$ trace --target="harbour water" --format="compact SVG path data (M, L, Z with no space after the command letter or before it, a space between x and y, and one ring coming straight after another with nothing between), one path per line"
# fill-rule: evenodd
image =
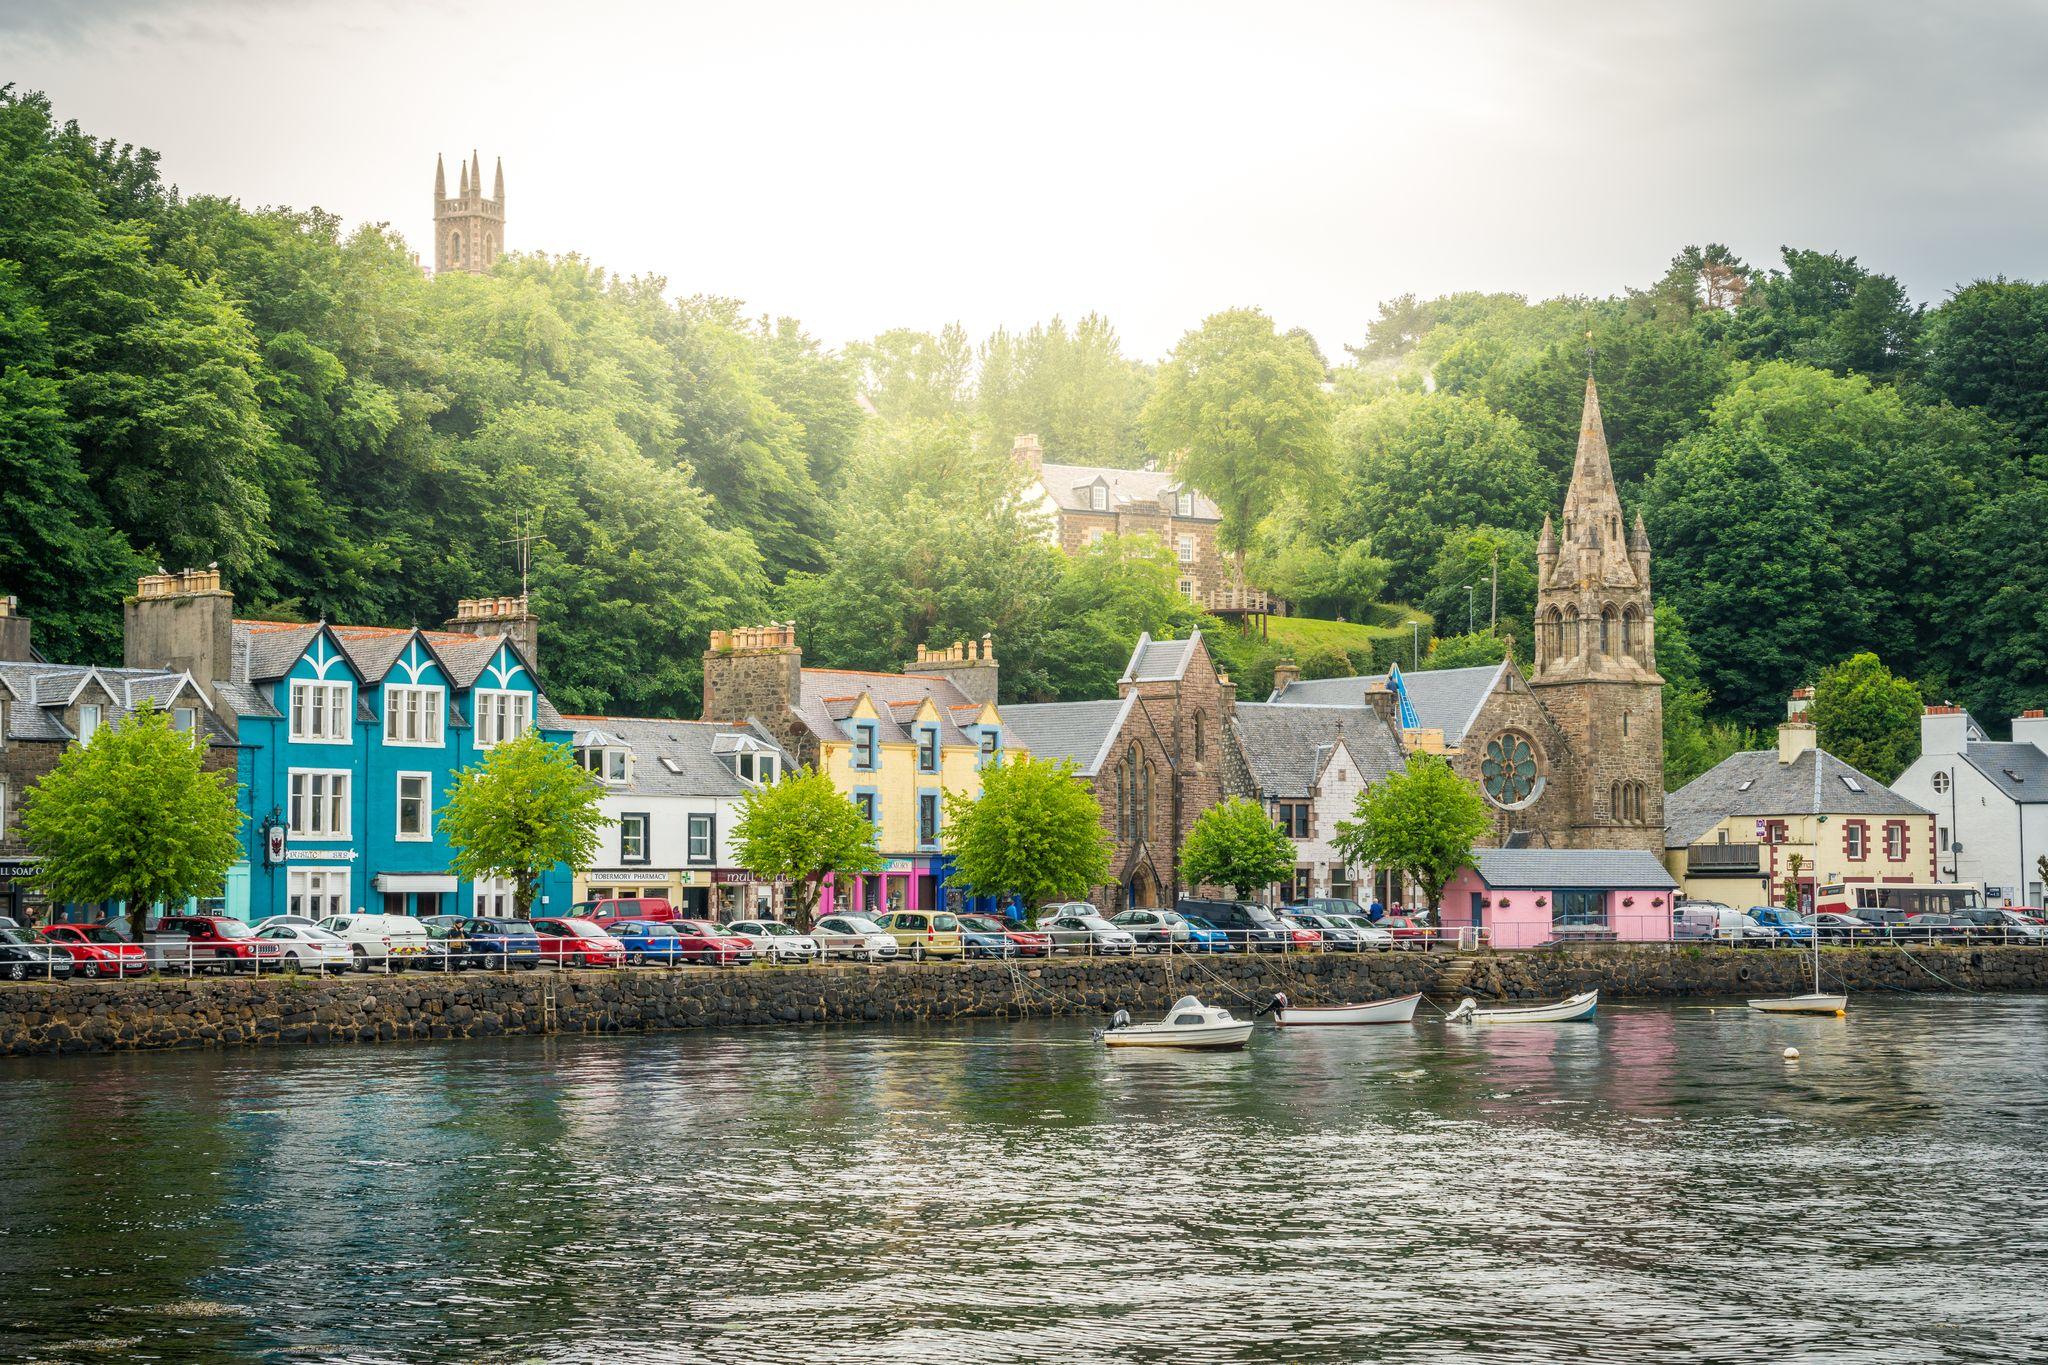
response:
M1768 1019L1727 1007L1612 1006L1592 1025L1495 1029L1414 1027L1261 1033L1242 1055L1110 1055L1073 1022L903 1030L821 1029L28 1060L0 1064L0 1357L60 1360L221 1358L486 1361L1763 1360L1853 1361L2023 1359L2048 1353L2042 1282L2048 1266L2048 997L1858 998L1848 1020Z

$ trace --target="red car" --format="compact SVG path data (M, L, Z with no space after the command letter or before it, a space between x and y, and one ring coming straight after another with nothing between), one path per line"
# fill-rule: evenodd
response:
M1000 936L1010 944L1010 956L1033 957L1050 956L1053 941L1049 934L1019 929L1000 917L983 914L961 914L959 918L963 928L980 935Z
M617 967L625 964L624 945L591 920L578 917L532 919L532 928L538 938L542 960L564 966Z
M724 945L733 955L730 961L741 966L752 964L757 954L752 940L731 932L723 926L701 920L675 920L672 925L680 933L694 935L714 944ZM721 954L717 965L724 965L726 960Z
M1418 917L1387 915L1378 922L1380 926L1388 931L1395 941L1397 947L1427 947L1435 937L1435 930Z
M144 948L105 924L52 924L39 929L43 938L64 951L72 958L78 976L89 978L147 972L150 968Z
M156 929L158 954L168 968L219 972L276 970L282 966L283 944L272 940L258 939L248 924L229 916L167 915L160 920ZM172 936L182 936L182 943L164 941Z
M672 965L684 963L719 966L737 965L741 952L748 949L747 942L734 936L702 932L694 921L680 920L669 921L637 920L613 917L599 920L598 925L620 941L631 962L649 961Z
M1321 951L1323 946L1323 938L1320 931L1304 927L1289 918L1283 916L1279 918L1289 934L1290 944L1288 951Z
M623 898L606 898L575 903L571 908L571 915L601 924L613 920L633 920L671 922L680 918L671 902L662 897L627 897Z

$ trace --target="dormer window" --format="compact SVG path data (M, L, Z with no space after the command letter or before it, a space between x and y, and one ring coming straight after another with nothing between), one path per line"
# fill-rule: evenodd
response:
M353 686L346 682L299 680L290 683L290 736L293 741L305 743L345 743L349 742Z
M1106 485L1098 483L1090 487L1089 493L1091 509L1098 512L1108 511L1108 491Z
M445 690L438 686L394 685L384 687L384 737L387 744L414 746L437 746L442 744Z
M628 749L622 746L590 746L578 750L579 761L584 768L596 775L608 785L624 785L628 780Z
M78 719L77 732L79 744L89 744L102 721L102 707L97 704L81 704L78 708Z
M866 770L873 770L877 765L877 743L875 726L869 723L861 723L854 727L854 766Z
M771 785L779 779L779 761L773 753L742 750L735 755L735 770L741 779L757 785Z
M1182 517L1192 517L1194 513L1193 493L1182 491L1175 494L1175 514Z
M939 770L939 739L937 726L927 724L920 727L918 737L918 767L920 772L935 773Z

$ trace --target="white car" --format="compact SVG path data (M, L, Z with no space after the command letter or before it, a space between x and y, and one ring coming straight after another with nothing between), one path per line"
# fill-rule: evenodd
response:
M1136 940L1133 935L1115 926L1096 913L1064 913L1039 920L1036 928L1050 937L1054 951L1087 952L1111 955L1128 955L1136 950Z
M895 938L869 918L848 914L835 914L820 918L809 936L818 943L824 957L846 957L878 962L895 960L901 953Z
M1328 917L1351 930L1357 936L1359 950L1391 951L1395 945L1393 936L1390 931L1372 921L1366 915L1334 915Z
M281 917L264 920L255 931L256 938L276 941L281 945L283 966L287 972L338 970L345 970L354 965L355 957L350 945L339 937L298 916Z
M410 916L365 913L330 916L320 921L318 927L336 936L348 945L357 970L366 971L379 964L397 971L409 963L433 957L439 951L423 922Z
M821 952L820 944L812 937L800 933L788 924L771 920L741 920L723 925L727 932L746 938L755 949L757 958L764 958L779 963L808 963L818 959Z

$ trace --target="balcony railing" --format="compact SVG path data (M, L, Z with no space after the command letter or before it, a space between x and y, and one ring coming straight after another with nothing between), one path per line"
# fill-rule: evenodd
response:
M1271 614L1276 611L1278 600L1265 590L1243 585L1228 585L1200 593L1201 605L1214 615Z
M1688 851L1687 870L1690 875L1758 875L1762 869L1761 846L1754 843L1709 843L1690 845Z

